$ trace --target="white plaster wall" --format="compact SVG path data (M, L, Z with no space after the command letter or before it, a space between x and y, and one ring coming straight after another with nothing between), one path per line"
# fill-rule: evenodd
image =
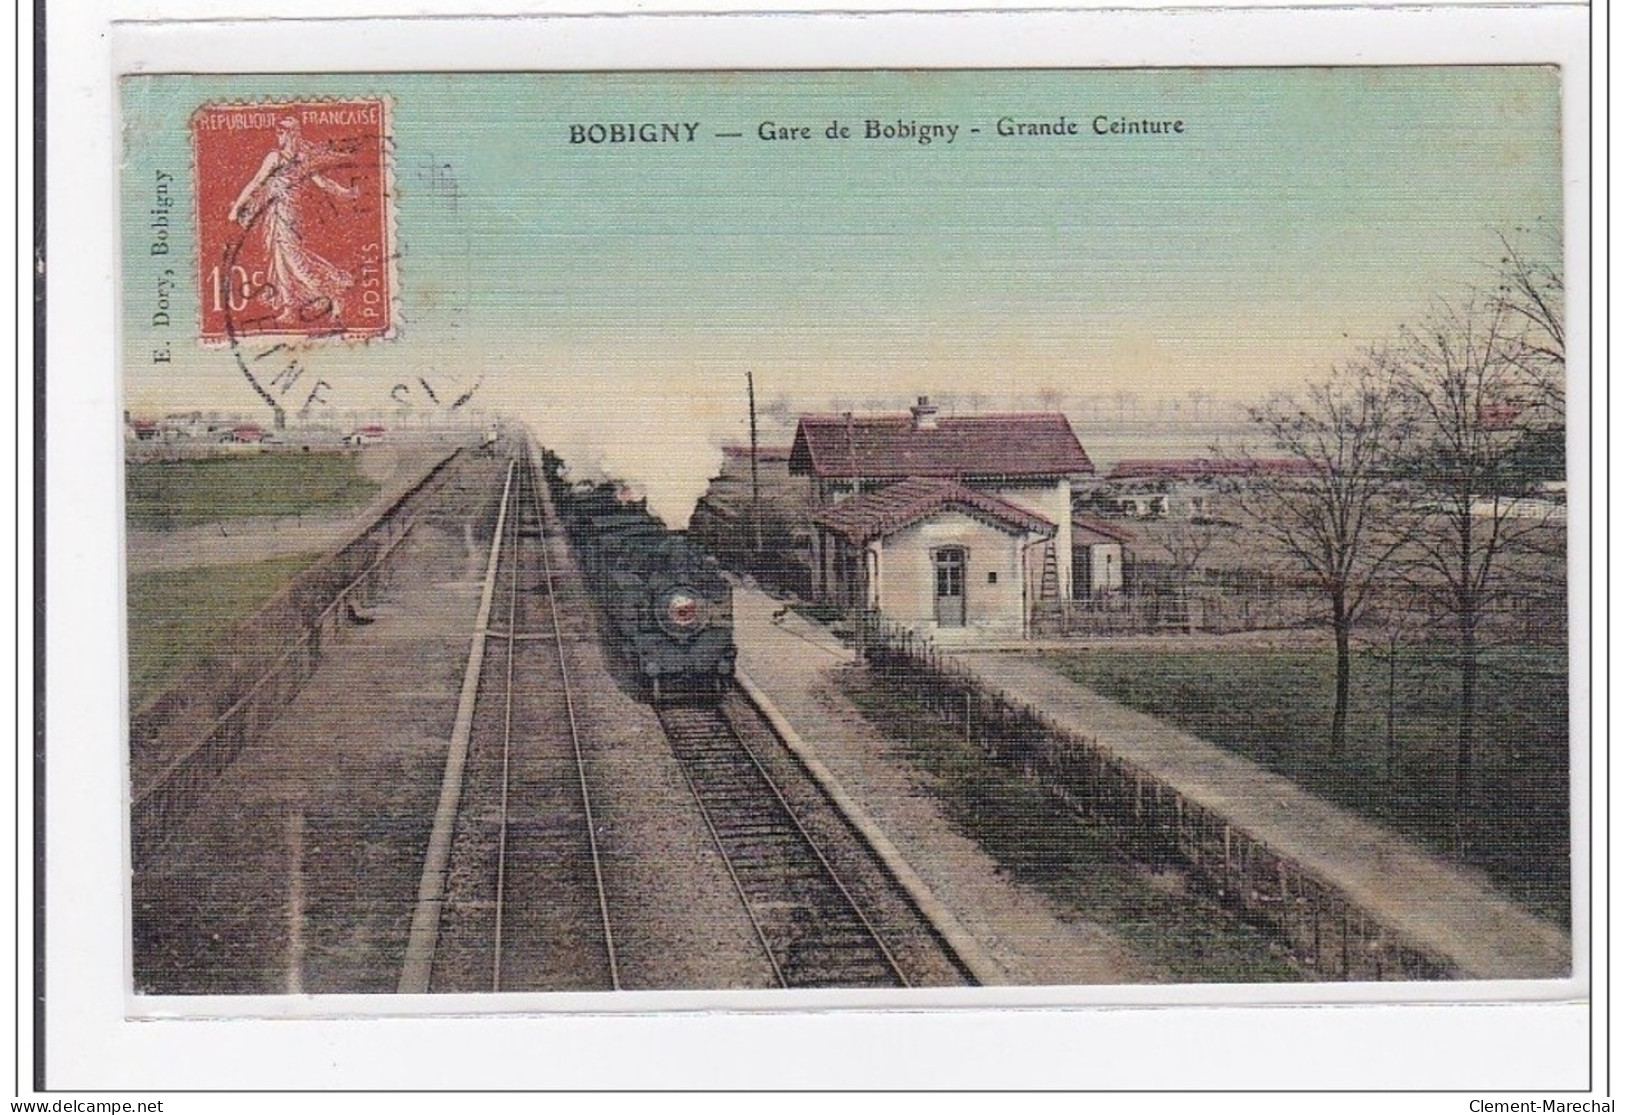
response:
M1122 590L1122 547L1118 542L1091 544L1085 547L1090 553L1088 590L1092 593ZM1110 557L1110 564L1108 569L1106 557Z
M1022 537L996 529L958 511L944 511L884 539L880 564L879 606L886 617L928 634L939 634L935 619L935 570L931 552L942 547L957 546L966 549L966 635L1022 636L1024 595L1021 562ZM997 573L996 583L988 583L988 573Z
M1041 486L1012 484L1001 487L975 485L976 489L998 497L1041 516L1058 527L1055 539L1059 589L1063 599L1070 595L1072 583L1072 488L1069 480L1062 479L1053 483Z

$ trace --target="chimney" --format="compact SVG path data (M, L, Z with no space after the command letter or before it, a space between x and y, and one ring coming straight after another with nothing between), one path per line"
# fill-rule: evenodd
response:
M939 408L931 403L928 396L923 395L918 397L917 404L909 409L913 418L914 426L916 430L932 430L937 428L937 416Z

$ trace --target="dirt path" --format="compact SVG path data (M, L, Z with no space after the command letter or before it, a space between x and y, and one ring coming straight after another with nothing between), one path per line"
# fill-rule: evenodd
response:
M1146 769L1179 791L1335 885L1372 916L1429 951L1451 959L1466 977L1488 979L1563 978L1571 973L1572 947L1569 935L1523 910L1475 873L1438 860L1390 830L1321 799L1287 779L1153 717L1130 710L1064 678L1028 656L964 652L957 656L993 687Z

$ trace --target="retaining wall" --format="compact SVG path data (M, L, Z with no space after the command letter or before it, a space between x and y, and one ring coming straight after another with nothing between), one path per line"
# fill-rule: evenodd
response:
M1155 868L1176 866L1239 917L1271 930L1302 969L1321 978L1348 980L1412 980L1445 978L1455 974L1450 962L1406 940L1353 903L1338 888L1148 772L983 685L963 667L908 631L869 623L863 629L863 652L872 669L973 742L993 761L1020 771L1081 818L1108 827L1133 859Z
M222 642L222 647L129 717L131 852L138 863L158 847L213 782L266 727L311 676L357 610L365 609L389 578L390 560L412 529L413 511L445 478L462 451L444 457L399 498L345 544L295 578L255 614L240 622Z

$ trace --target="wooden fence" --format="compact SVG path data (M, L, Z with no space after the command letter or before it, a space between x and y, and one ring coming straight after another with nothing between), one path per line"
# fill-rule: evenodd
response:
M1174 564L1125 555L1123 590L1086 599L1044 602L1035 607L1034 632L1043 637L1103 637L1133 635L1217 634L1323 626L1329 623L1328 597L1310 579L1269 570L1240 568L1183 568ZM1566 583L1507 576L1499 590L1488 595L1480 620L1480 636L1487 642L1561 647L1567 641L1568 609ZM1374 586L1364 612L1367 617L1379 614L1402 624L1408 641L1451 636L1453 617L1441 610L1438 591L1398 581Z
M1301 969L1319 978L1361 981L1435 979L1452 975L1450 963L1406 941L1350 901L1338 888L1143 769L985 685L960 663L939 653L929 641L870 615L861 624L861 644L870 668L976 745L993 762L1022 773L1080 818L1106 828L1133 859L1154 868L1177 867L1236 915L1273 933Z
M1086 599L1058 601L1039 606L1034 624L1039 634L1050 636L1108 636L1154 634L1216 633L1297 627L1313 621L1323 606L1308 585L1301 580L1262 570L1240 569L1185 569L1175 565L1125 555L1123 589Z

